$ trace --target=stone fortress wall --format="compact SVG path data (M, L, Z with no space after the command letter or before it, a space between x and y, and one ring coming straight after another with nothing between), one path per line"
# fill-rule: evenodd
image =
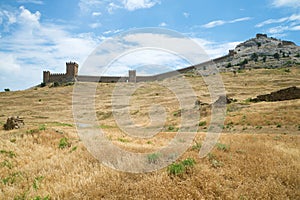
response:
M43 81L44 83L57 82L71 82L75 81L77 76L78 76L78 64L75 62L67 62L66 65L66 73L50 73L50 71L43 71Z
M94 76L82 75L78 75L78 64L75 62L66 62L66 73L50 73L50 71L43 71L43 82L47 84L53 82L72 82L76 81L85 82L102 82L106 83L123 82L146 82L160 80L171 77L194 70L205 70L211 66L215 63L226 61L231 55L230 51L229 54L225 56L212 60L193 66L191 66L177 70L172 71L155 75L145 76L136 76L136 70L129 70L128 75L129 76Z

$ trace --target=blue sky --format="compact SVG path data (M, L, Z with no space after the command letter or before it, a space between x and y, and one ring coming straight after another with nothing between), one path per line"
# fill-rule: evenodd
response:
M234 48L238 43L253 37L258 33L265 33L271 36L292 41L300 45L300 0L229 0L225 1L215 0L206 1L192 0L94 0L0 0L0 90L7 88L14 90L25 89L38 84L42 81L42 71L46 69L55 72L65 72L65 61L75 61L82 65L90 53L103 41L125 31L136 28L151 27L160 27L174 30L194 40L201 45L211 58L226 54L228 50Z

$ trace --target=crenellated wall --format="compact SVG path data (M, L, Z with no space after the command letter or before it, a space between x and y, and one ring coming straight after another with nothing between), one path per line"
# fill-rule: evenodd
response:
M78 75L78 64L74 62L67 62L66 65L66 73L50 73L50 71L44 71L43 74L43 81L44 83L57 82L71 82L76 80L76 76Z
M232 50L228 55L217 58L216 59L207 61L197 65L184 68L159 74L155 75L145 76L137 76L135 70L129 70L128 76L87 76L78 76L78 64L74 62L66 62L66 73L60 73L52 74L48 71L43 71L43 80L45 83L56 82L72 82L76 81L85 82L103 82L107 83L124 82L147 82L151 81L162 80L171 77L194 70L203 70L205 71L211 66L215 63L227 61L227 59L231 57L234 53Z

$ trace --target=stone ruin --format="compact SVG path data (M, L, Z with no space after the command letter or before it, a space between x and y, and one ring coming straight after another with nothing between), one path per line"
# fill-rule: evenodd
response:
M261 101L280 101L296 99L300 99L300 88L294 86L292 87L291 87L279 90L275 92L271 92L270 94L261 95L257 96L258 97L252 100L252 101L256 102Z
M5 130L18 129L24 126L25 125L24 121L21 117L17 116L15 117L8 117L6 124L3 125L5 126L3 126Z

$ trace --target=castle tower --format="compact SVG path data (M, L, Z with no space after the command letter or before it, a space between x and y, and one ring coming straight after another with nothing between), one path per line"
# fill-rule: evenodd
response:
M43 71L43 82L46 83L50 82L50 72L48 71Z
M67 62L66 65L66 73L67 77L73 78L77 76L78 74L78 64L75 62Z
M129 70L129 82L134 82L135 84L136 80L136 70Z

